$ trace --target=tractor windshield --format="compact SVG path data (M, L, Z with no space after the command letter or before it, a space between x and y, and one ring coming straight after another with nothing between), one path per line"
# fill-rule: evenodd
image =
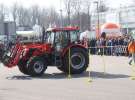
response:
M44 39L46 43L55 44L61 43L59 44L63 45L63 47L67 46L70 41L72 43L78 41L79 39L79 31L77 30L60 30L58 31L53 31L55 32L51 31L47 31L45 36Z
M79 31L74 30L74 31L69 30L67 31L61 31L55 32L55 41L54 39L55 43L61 43L63 47L67 46L70 41L71 43L75 42L79 40Z
M51 44L53 44L54 40L54 32L51 32L51 34L49 34L47 42Z
M67 45L69 41L69 36L67 31L58 31L60 32L55 32L55 44L60 44L64 47L67 46Z
M46 34L44 38L45 42L48 43L53 44L54 40L54 32L46 32Z

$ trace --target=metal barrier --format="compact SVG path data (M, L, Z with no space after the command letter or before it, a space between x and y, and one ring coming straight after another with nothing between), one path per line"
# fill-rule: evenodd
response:
M103 52L105 56L106 55L123 55L127 56L128 54L127 46L119 45L117 46L98 46L94 47L90 47L88 48L92 50L90 50L91 52L89 53L94 54L99 54L103 55ZM103 51L104 48L104 52Z

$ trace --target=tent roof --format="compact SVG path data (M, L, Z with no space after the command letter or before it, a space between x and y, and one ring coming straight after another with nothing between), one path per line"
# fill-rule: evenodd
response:
M101 28L104 29L120 29L120 25L119 25L115 23L106 23L102 25Z

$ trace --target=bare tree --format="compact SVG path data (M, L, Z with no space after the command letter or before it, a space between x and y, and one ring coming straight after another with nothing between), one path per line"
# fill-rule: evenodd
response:
M57 26L58 20L58 14L55 9L56 8L51 7L48 11L49 12L48 15L50 23L49 21L49 23L53 25Z
M68 20L68 25L72 24L71 23L71 12L73 7L72 3L73 5L73 0L64 0L65 8L67 14Z
M108 10L109 8L109 6L108 8L106 3L108 2L105 0L99 0L99 12L104 12Z
M25 8L23 12L23 16L24 16L22 20L23 20L23 25L26 26L30 27L31 26L32 27L31 15L30 14L29 9Z
M48 28L49 24L47 23L49 23L48 18L48 10L44 8L42 10L41 8L39 19L39 23L42 27L47 28Z
M15 2L11 8L11 12L13 19L14 22L16 22L17 18L17 10L19 6L17 2L16 3Z
M40 13L40 9L38 5L33 5L35 6L32 6L30 11L31 13L32 23L33 25L38 24L39 24Z
M81 6L82 0L73 0L72 2L73 6L74 14L77 16L75 20L77 20L77 24L81 29L81 18L80 14L81 10Z
M6 9L4 5L2 3L0 6L0 21L4 21L6 12Z
M25 13L24 15L25 9L23 6L18 6L17 9L17 13L16 11L17 15L17 18L19 26L24 26L24 21Z
M88 30L91 30L91 13L90 12L92 3L94 3L94 0L89 1L91 0L85 0L84 4L85 8L84 8L87 16L85 20L86 20L86 23L85 23Z
M11 11L12 9L12 14L14 22L15 22L19 25L17 26L30 26L31 25L30 22L31 24L30 19L31 19L30 16L29 9L23 7L23 6L17 4L13 4L16 6L12 7Z

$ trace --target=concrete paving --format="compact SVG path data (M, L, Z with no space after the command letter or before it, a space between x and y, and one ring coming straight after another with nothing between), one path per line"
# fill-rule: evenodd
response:
M132 73L131 66L128 65L128 62L129 58L127 57L118 57L112 56L114 57L104 56L106 57L98 56L91 56L90 63L90 68L92 69L91 74L92 81L90 84L88 81L89 77L89 67L88 69L85 73L78 75L73 75L71 79L68 79L66 75L54 67L49 67L46 71L46 72L42 77L38 78L34 78L24 75L20 73L17 67L15 67L11 69L5 68L1 63L0 66L0 100L135 100L135 80L131 80L130 77ZM105 60L105 64L103 63ZM105 70L105 74L103 73Z

